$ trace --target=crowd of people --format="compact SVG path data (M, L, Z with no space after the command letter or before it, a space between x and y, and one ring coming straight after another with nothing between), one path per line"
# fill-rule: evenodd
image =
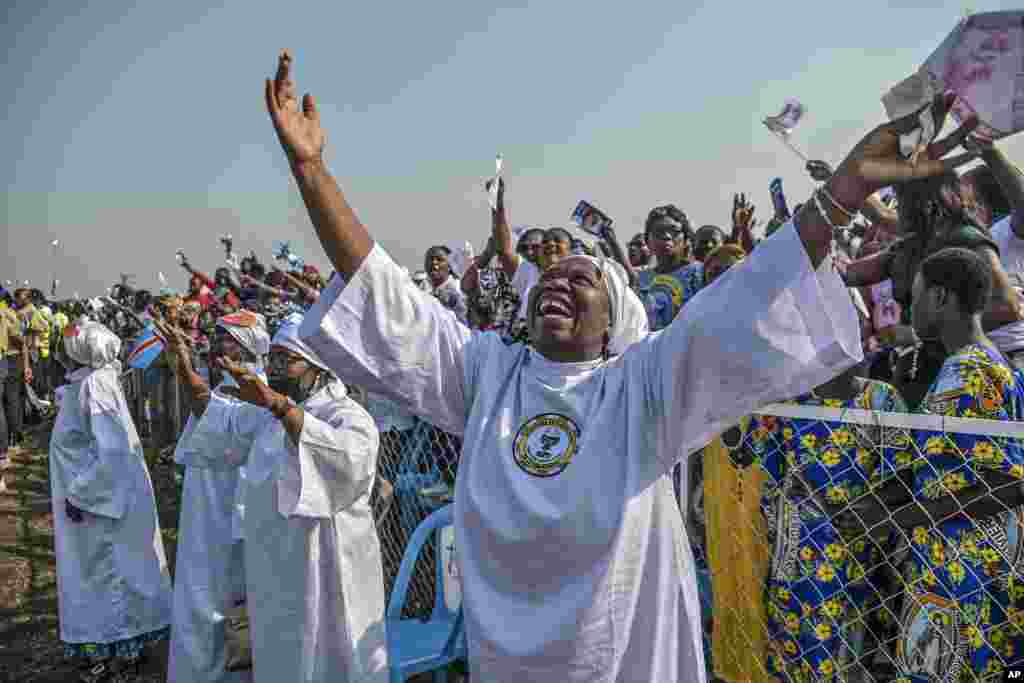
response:
M313 99L297 99L286 52L266 87L267 109L333 273L294 263L267 268L254 255L222 265L210 279L179 254L189 290L153 293L120 285L98 300L48 302L39 290L17 289L0 310L0 349L6 357L4 444L18 445L26 409L43 419L57 406L50 456L60 596L60 633L69 654L82 660L81 681L129 680L149 642L170 638L169 681L383 681L389 672L379 529L372 503L384 459L401 452L412 419L452 436L460 452L437 453L458 472L451 486L470 679L482 681L948 681L991 680L1024 661L1024 444L1011 428L989 434L890 427L835 418L797 417L797 407L981 419L1006 426L1024 419L1024 175L993 145L973 138L974 119L906 158L899 139L920 125L920 113L873 128L839 165L811 161L805 170L820 185L791 212L778 191L760 239L751 200L738 193L723 225L695 224L678 205L656 206L624 246L609 220L585 224L585 239L563 226L511 228L505 179L497 176L489 229L476 236L485 248L462 265L447 245L431 246L414 272L398 266L356 217L322 159L324 133ZM174 586L170 580L134 411L123 393L121 370L160 342L146 375L163 366L170 382L143 381L158 414L169 404L168 386L183 394L188 418L174 437L174 459L185 471ZM229 617L243 605L251 622L252 667L233 666ZM939 131L953 102L942 95L929 108ZM796 411L784 417L757 411L779 402Z

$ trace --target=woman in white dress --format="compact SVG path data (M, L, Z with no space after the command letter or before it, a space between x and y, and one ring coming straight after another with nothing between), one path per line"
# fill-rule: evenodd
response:
M120 384L120 339L102 324L83 319L64 328L65 364L71 366L67 385L61 387L60 407L51 439L49 457L54 521L61 639L67 656L82 658L81 680L89 683L120 680L138 670L145 643L167 638L171 615L172 589L160 532L153 488L143 456L143 451Z
M668 476L676 464L761 405L810 390L861 360L858 319L845 288L827 259L835 222L844 223L874 189L900 179L937 172L950 164L922 156L913 166L898 155L898 137L918 125L912 117L872 131L795 220L759 246L752 256L696 295L668 328L632 343L615 359L607 354L624 321L622 271L588 257L567 257L543 273L531 294L527 310L533 347L505 346L495 334L473 334L438 303L407 286L403 274L355 216L321 158L325 138L313 100L307 94L300 109L290 77L291 57L283 52L275 79L266 81L266 104L318 236L346 286L335 279L307 315L301 334L340 378L386 396L411 412L464 440L453 509L472 679L482 681L639 681L705 681L698 602L690 550Z
M238 683L251 680L251 671L226 671L225 612L246 598L241 519L244 508L244 468L213 469L192 465L195 459L209 460L208 456L197 456L193 436L199 419L191 414L175 451L175 462L186 467L182 496L175 578L173 620L167 679L168 683ZM263 366L271 342L262 316L245 310L218 319L214 346L217 354L242 365L266 382ZM240 409L259 410L237 400L237 383L225 372L214 393L221 401L238 401ZM202 415L202 403L195 401L192 409Z
M223 358L221 362L239 384L238 400L226 400L213 394L188 362L187 346L178 333L157 323L172 341L167 348L180 359L182 374L200 408L190 443L192 466L221 470L246 466L244 522L246 593L252 641L253 677L256 683L383 683L388 678L384 618L384 593L379 544L369 501L375 478L379 437L371 416L348 395L345 387L296 335L301 315L286 317L272 340L269 361L269 385L243 366Z

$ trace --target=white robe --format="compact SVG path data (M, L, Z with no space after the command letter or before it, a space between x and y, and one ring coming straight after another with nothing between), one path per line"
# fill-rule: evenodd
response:
M49 460L54 523L61 640L67 643L112 643L162 629L170 624L172 591L157 514L154 493L141 445L121 388L117 363L102 369L83 368L71 374L61 393L60 407L50 442ZM66 517L65 500L84 511L83 522L73 523Z
M432 300L404 286L402 272L377 245L344 289L334 280L307 315L300 334L341 378L386 396L445 431L464 436L456 487L454 517L472 676L477 681L644 682L705 681L699 607L691 553L669 479L671 467L760 405L802 393L841 372L861 359L858 321L845 287L827 263L815 273L792 225L761 244L753 255L696 296L669 327L630 346L623 355L607 363L554 363L520 345L505 347L495 334L472 334Z
M251 672L226 672L225 667L224 612L245 597L244 548L238 530L244 505L243 468L215 469L195 465L195 448L192 438L200 421L190 415L175 450L175 462L186 467L182 496L175 574L173 624L168 662L167 683L233 683L251 680ZM215 391L217 400L233 404L240 410L261 413L260 409L232 398L220 390L226 384L236 384L231 381L222 383Z
M192 437L193 465L217 468L248 466L245 498L245 566L256 683L346 683L387 681L384 590L379 545L369 500L374 481L379 437L370 415L345 393L344 385L335 381L304 402L305 419L297 447L280 422L264 410L257 416L232 402L212 400Z

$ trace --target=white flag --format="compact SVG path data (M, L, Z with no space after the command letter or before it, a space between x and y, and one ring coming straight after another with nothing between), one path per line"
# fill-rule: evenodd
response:
M498 154L496 157L496 172L494 178L491 180L488 191L488 199L492 211L497 211L497 206L498 192L503 162L502 154Z
M791 99L786 101L784 108L778 115L766 117L763 121L768 128L774 132L787 138L802 119L806 111L805 107L799 101Z

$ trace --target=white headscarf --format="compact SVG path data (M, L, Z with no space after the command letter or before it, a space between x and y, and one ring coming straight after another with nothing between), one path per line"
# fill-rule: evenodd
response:
M64 328L64 346L66 355L81 365L98 369L117 363L121 348L121 341L115 334L102 324L83 317Z
M299 336L299 328L304 317L297 313L291 313L282 320L276 333L271 341L271 345L277 345L285 347L303 357L312 364L325 371L329 371L328 367L319 357Z
M236 313L221 317L217 322L217 326L228 332L241 346L260 359L269 353L270 339L263 316L248 310L241 310Z
M615 261L602 257L594 257L586 255L575 255L568 258L584 258L593 263L602 274L609 298L609 316L610 320L608 350L610 356L620 355L632 344L646 337L649 331L647 314L642 302L629 285L627 272ZM530 310L529 321L532 328L534 311Z
M602 257L587 257L595 262L603 274L609 297L611 321L608 350L611 356L621 355L628 346L646 337L649 331L647 314L642 302L630 286L628 275L623 267L615 261Z

